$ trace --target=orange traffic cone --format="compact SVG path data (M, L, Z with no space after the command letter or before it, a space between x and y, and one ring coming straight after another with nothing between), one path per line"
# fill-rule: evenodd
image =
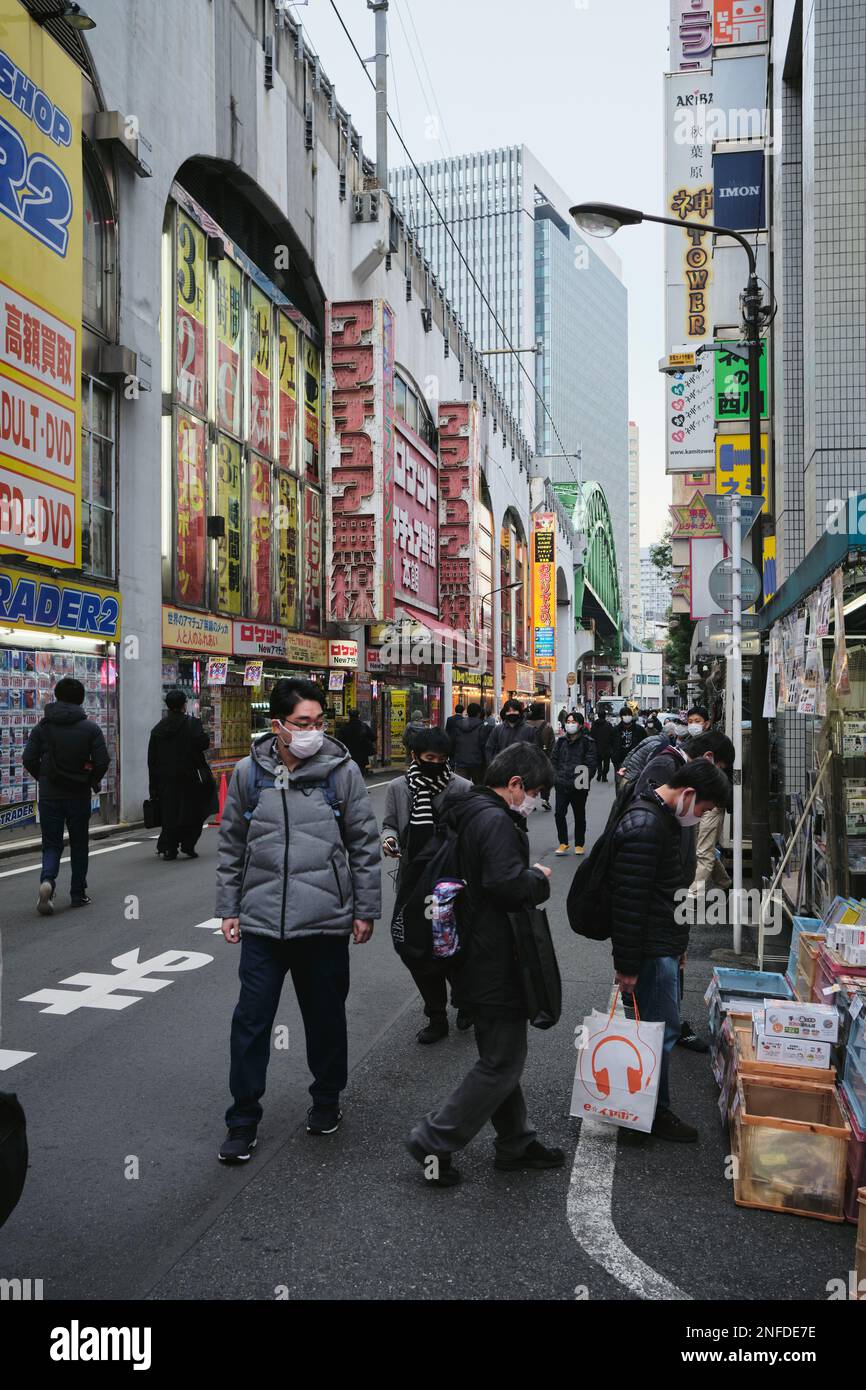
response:
M221 824L223 811L227 795L228 785L225 772L223 772L220 781L218 799L218 811L214 820L208 823L215 828L218 828Z

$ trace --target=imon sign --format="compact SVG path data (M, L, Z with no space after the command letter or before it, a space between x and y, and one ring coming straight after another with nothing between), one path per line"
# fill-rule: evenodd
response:
M439 611L438 576L438 522L439 514L438 471L435 455L409 439L398 424L395 448L393 531L395 560L395 594L398 601L406 601L437 616Z
M0 0L0 213L0 405L0 548L49 566L79 566L81 561L80 368L82 284L81 72L42 27L33 22L18 0Z
M553 670L556 665L555 640L556 614L556 515L551 513L534 513L532 520L532 553L533 631L533 665L536 669Z

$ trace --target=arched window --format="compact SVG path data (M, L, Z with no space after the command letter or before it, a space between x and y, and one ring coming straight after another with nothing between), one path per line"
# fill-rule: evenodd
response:
M112 301L113 245L114 223L107 194L101 184L101 180L92 167L93 161L85 159L83 185L83 318L86 325L104 337L111 338L113 331L113 305Z

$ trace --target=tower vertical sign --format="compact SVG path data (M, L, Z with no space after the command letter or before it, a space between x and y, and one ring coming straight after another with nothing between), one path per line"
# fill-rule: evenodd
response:
M556 666L555 639L556 613L556 517L554 513L533 513L532 522L531 555L533 610L533 665L537 670L554 670Z

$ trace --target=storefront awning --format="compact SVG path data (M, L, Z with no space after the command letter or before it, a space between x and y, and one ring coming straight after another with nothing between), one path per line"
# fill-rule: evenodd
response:
M450 627L437 618L407 604L403 603L400 607L408 619L424 627L446 647L458 654L469 648L475 652L480 645L482 657L488 653L489 645L487 641L479 644L477 632L456 630ZM458 665L463 663L459 655L453 658ZM393 621L400 622L399 616Z
M767 605L760 610L761 628L765 631L796 607L821 584L825 577L844 562L852 552L858 553L858 558L866 554L866 493L850 495L845 507L800 564L788 577Z

